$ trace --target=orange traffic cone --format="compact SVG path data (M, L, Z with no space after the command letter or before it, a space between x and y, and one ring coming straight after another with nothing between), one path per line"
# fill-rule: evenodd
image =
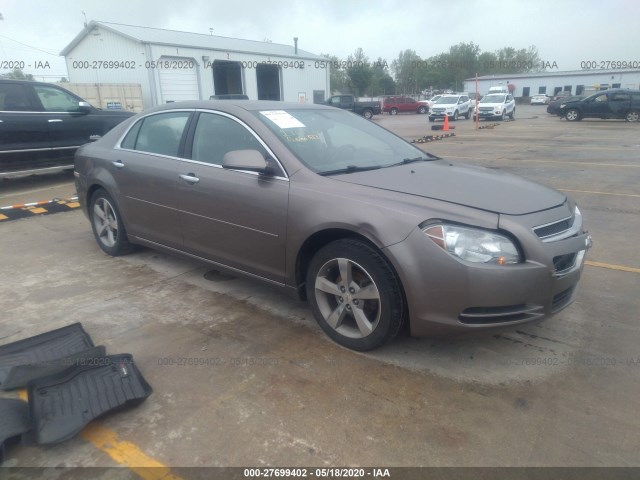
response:
M446 112L445 113L443 129L441 130L445 131L449 131L449 125L448 116Z

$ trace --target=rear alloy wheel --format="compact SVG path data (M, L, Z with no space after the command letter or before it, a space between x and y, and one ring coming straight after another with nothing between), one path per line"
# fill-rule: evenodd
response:
M389 113L392 115L397 115L398 111L396 108L392 108Z
M367 109L363 111L363 117L368 120L370 120L373 116L373 112L369 109Z
M580 112L576 109L571 109L566 112L565 117L567 121L579 121L581 118Z
M640 117L640 113L635 110L631 110L633 111L630 111L626 114L625 119L628 122L635 122L639 121Z
M424 114L428 111L427 110L425 106L422 106L418 108L417 113L420 114Z
M404 315L404 305L398 279L382 255L372 247L358 240L345 239L331 242L317 252L310 263L306 280L306 292L314 315L319 325L328 336L341 345L354 350L365 351L380 347L394 338L402 326Z
M104 189L99 189L93 195L90 202L90 215L93 233L97 243L102 250L109 255L114 256L118 256L128 253L133 250L133 247L128 241L126 232L119 212L112 197Z

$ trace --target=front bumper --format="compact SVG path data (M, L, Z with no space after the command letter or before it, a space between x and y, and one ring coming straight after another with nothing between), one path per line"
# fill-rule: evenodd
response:
M517 239L525 238L519 234L529 235L525 242L520 241L526 261L520 264L503 266L482 264L461 261L453 257L437 246L418 228L403 242L388 247L385 252L395 265L403 285L409 309L411 334L415 336L446 334L495 329L545 319L560 311L574 301L584 262L585 254L591 243L590 236L582 231L574 236L560 241L546 243L537 238L530 228L503 228L514 233ZM516 223L520 219L507 219L505 224Z

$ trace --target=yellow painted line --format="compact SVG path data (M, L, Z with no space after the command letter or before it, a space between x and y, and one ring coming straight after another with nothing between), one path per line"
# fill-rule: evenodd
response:
M101 426L99 422L94 422L86 427L80 434L81 437L108 455L115 461L120 464L126 466L145 480L181 480L181 477L172 474L170 468L146 455L138 446L133 443L120 439L116 432Z
M609 269L628 272L635 273L640 273L640 268L628 267L626 266L610 264L606 263L589 261L585 261L585 265L596 267Z
M115 432L102 426L99 422L93 422L80 432L80 436L87 441L108 455L119 464L127 467L145 480L182 480L182 478L171 473L170 468L146 455L140 448L131 442L121 440ZM23 389L18 391L19 398L24 401L28 401L27 391Z
M36 208L32 209L29 209L30 212L35 214L39 214L47 212L48 211L44 208Z
M4 220L8 218L6 215L2 214L0 214L0 220Z
M614 193L610 192L589 191L577 190L557 188L555 188L558 190L567 192L578 193L594 194L603 195L622 196L625 197L635 197L640 198L640 195L638 194Z
M71 208L76 208L80 206L79 202L69 202L71 203L67 203L66 205Z

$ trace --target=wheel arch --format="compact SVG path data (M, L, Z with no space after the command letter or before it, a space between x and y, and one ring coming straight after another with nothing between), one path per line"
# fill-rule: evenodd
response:
M389 267L393 272L397 280L402 296L405 312L408 312L406 295L402 279L393 263L376 242L366 236L354 231L342 228L329 228L314 233L305 240L300 248L296 257L295 278L299 296L302 300L306 300L305 281L309 265L316 252L326 245L336 240L349 239L358 240L366 244L378 252L387 263Z

